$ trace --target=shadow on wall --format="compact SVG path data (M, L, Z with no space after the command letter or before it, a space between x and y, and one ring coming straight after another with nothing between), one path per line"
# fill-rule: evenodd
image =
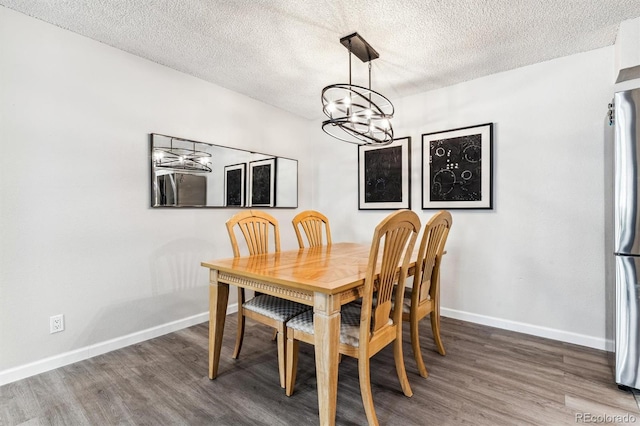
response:
M149 261L152 291L152 296L178 292L197 287L208 286L208 269L201 267L201 262L213 258L212 253L216 253L214 245L204 240L185 238L170 242L151 253Z
M156 327L206 312L208 308L208 290L209 278L208 269L201 266L201 261L213 259L215 251L214 245L204 240L186 238L172 241L151 253L149 259L151 294L145 292L145 297L121 301L104 307L96 312L92 320L87 324L76 342L81 347L103 342Z
M74 343L74 347L86 347L97 344L101 344L98 353L103 353L104 344L109 348L111 339L117 339L116 347L121 347L122 342L126 342L130 334L142 332L154 334L148 330L207 311L208 304L208 293L206 287L200 287L176 293L124 301L104 307L97 312L90 322L83 326L83 330ZM89 356L95 356L92 352Z

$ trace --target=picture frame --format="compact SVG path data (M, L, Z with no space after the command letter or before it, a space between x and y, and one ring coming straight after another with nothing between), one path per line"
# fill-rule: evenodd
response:
M493 122L478 125L437 132L422 134L422 209L493 209Z
M245 192L246 186L246 163L242 163L238 164L230 165L224 167L224 207L245 207L246 201L246 196Z
M275 189L276 159L274 158L260 160L249 162L249 173L248 207L275 207Z
M384 146L362 145L358 147L358 171L359 177L358 194L359 202L358 206L359 210L378 210L411 209L411 137L396 138L389 144Z

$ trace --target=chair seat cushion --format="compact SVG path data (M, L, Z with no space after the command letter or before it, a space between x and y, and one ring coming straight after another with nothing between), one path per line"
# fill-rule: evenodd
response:
M403 313L408 314L411 312L411 288L407 288L409 289L405 289L405 292L403 302ZM395 309L395 292L392 296L391 307L392 305L392 310ZM373 302L374 304L378 301L375 295L373 297Z
M286 322L291 318L304 312L311 309L311 307L284 299L269 295L261 294L244 303L243 307L248 310L258 313L265 316L282 322Z
M411 301L413 289L412 287L405 287L404 292L403 309L403 313L408 314L411 312Z
M355 347L359 346L360 319L361 315L361 304L351 303L343 306L341 312L340 335L340 343ZM313 311L309 310L293 318L287 322L287 327L293 329L302 331L308 334L314 334ZM388 323L392 323L391 318Z
M410 288L405 288L403 304L403 313L408 314L410 314L411 310L411 301L412 293L413 289L409 287ZM430 300L430 296L428 294L426 300ZM418 303L423 303L424 301L423 299L423 301Z

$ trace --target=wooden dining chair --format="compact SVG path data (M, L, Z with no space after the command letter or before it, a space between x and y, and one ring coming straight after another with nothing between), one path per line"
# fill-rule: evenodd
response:
M429 377L421 353L419 337L419 321L429 315L431 323L433 337L438 351L443 357L446 353L440 334L440 267L448 235L452 225L452 217L449 212L443 210L433 215L426 225L419 248L413 284L413 288L406 288L403 303L403 310L402 319L410 323L410 332L412 348L419 372L422 377Z
M362 304L348 304L342 307L341 314L339 353L358 359L360 389L367 420L370 425L378 425L373 403L370 380L370 358L393 341L396 372L404 394L409 397L413 395L406 375L402 350L402 316L399 310L391 317L392 307L391 303L393 292L398 297L402 297L409 263L420 227L420 221L417 215L409 210L400 210L386 217L375 229L371 246L365 280ZM306 311L287 322L287 351L286 394L290 397L294 388L298 358L298 350L299 340L314 345L313 311ZM381 253L381 245L385 245ZM377 295L374 299L374 290Z
M266 294L259 294L249 300L245 300L245 293L244 288L238 286L238 324L236 341L233 358L238 359L242 347L246 317L253 319L275 329L278 349L278 360L280 383L281 387L285 388L285 325L286 321L310 308L308 306ZM272 216L265 212L257 210L246 210L236 214L227 221L226 225L232 245L234 257L240 257L240 250L236 236L235 227L239 228L240 232L244 237L249 255L256 255L270 252L270 233L273 237L273 251L280 252L279 222Z
M329 221L327 217L318 211L312 210L306 210L298 214L293 218L292 222L300 248L305 248L301 230L304 232L310 247L322 246L324 244L323 233L326 237L326 245L332 245Z

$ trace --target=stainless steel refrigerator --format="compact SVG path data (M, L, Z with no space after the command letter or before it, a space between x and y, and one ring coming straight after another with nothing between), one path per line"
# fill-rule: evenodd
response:
M610 319L615 341L615 381L621 387L640 389L640 192L640 89L616 92L609 113L609 126L613 131L613 159L611 172L613 183L613 216L609 227L613 227L613 266L614 270L608 296L612 298L610 306Z
M207 186L207 181L205 176L196 175L184 173L168 173L156 176L156 181L154 187L153 202L153 206L185 206L189 207L196 206L206 206Z

